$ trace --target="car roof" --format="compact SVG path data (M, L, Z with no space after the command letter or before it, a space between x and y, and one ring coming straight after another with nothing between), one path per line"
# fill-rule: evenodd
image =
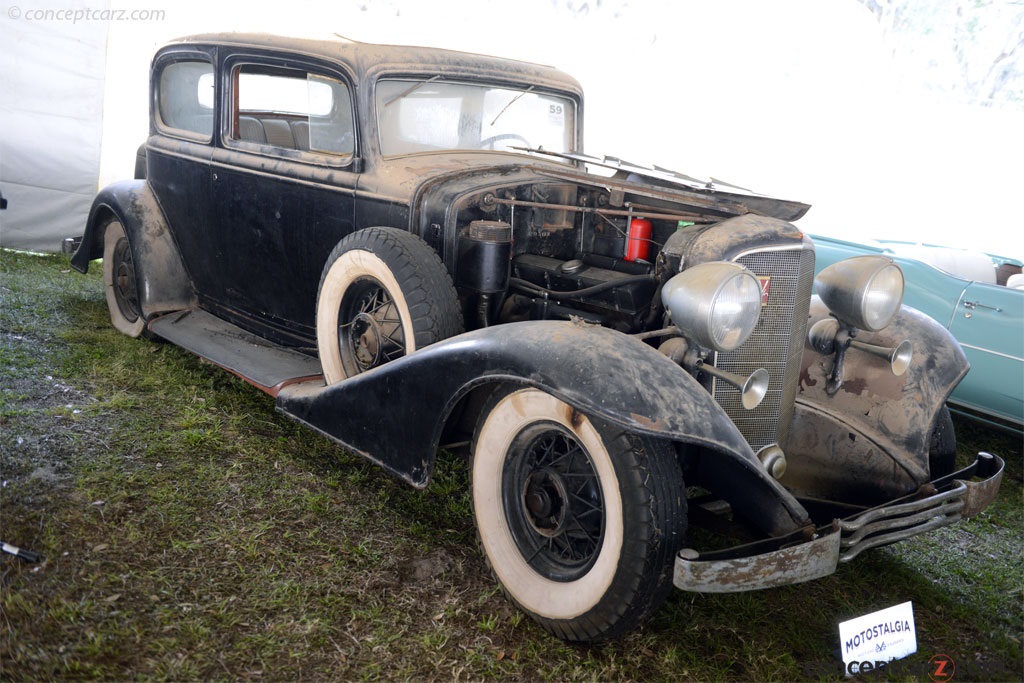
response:
M576 79L554 67L509 59L439 48L368 43L352 40L338 35L322 38L284 36L262 33L223 32L185 36L170 42L167 47L178 45L200 45L244 47L285 51L334 60L349 65L360 79L376 76L383 73L405 72L411 74L425 73L474 77L490 77L509 82L536 85L545 88L572 92L582 99L582 87Z

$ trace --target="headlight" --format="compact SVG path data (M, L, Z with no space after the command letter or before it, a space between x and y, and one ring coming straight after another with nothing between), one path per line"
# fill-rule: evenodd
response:
M889 324L900 309L904 290L904 281L901 269L891 259L881 256L867 255L850 258L828 266L819 273L815 280L818 295L830 310L843 322L855 327L871 331L881 330Z
M719 351L733 351L745 342L757 324L761 307L761 293L757 278L749 271L737 264L725 262L711 262L694 266L672 277L662 288L662 301L671 314L673 323L688 337L701 346Z

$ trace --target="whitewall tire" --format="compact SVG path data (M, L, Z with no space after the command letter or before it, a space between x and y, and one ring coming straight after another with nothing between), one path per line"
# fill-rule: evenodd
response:
M474 435L471 483L475 516L480 542L492 571L509 597L548 631L566 640L591 641L614 637L629 630L661 603L671 586L674 557L684 540L686 521L685 490L674 450L670 444L626 433L581 414L566 403L540 389L499 390L487 401Z
M317 304L316 329L318 351L326 382L330 384L389 362L430 344L462 332L461 311L453 283L441 260L429 245L413 234L392 228L368 228L349 235L336 246L327 261L320 282Z
M141 309L133 253L122 224L116 219L111 219L104 227L103 276L106 300L112 325L119 331L133 339L144 335L146 322Z

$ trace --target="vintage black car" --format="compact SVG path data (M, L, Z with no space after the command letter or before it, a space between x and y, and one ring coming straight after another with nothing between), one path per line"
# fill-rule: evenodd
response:
M100 191L72 264L82 272L101 257L111 320L130 337L156 335L218 364L275 397L277 408L421 488L429 483L440 447L469 455L474 513L484 554L507 595L546 629L565 640L588 641L619 636L656 608L671 588L711 592L766 588L820 578L864 550L955 522L986 508L998 491L1003 463L988 453L954 473L955 439L945 400L969 368L960 348L944 328L901 304L903 274L888 257L870 256L839 262L814 278L814 244L793 224L809 207L663 169L582 154L583 93L577 81L553 68L443 50L225 33L181 38L158 51L152 63L151 126L138 176ZM736 534L743 544L721 543L720 534ZM688 536L688 524L711 530Z

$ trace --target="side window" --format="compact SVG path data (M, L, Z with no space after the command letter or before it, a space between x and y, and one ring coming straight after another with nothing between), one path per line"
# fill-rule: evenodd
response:
M307 77L311 99L311 110L308 117L310 136L310 150L339 154L354 154L354 126L351 97L348 88L334 80L311 74ZM314 92L324 96L329 95L334 102L329 113L321 114L312 108Z
M212 63L195 60L173 62L164 67L160 73L158 89L158 103L160 123L167 128L188 133L198 134L208 140L212 138L213 122L214 81Z
M234 91L230 139L281 148L338 155L352 155L355 150L355 133L350 92L347 85L338 80L300 70L261 67L253 65L242 65L233 71Z

